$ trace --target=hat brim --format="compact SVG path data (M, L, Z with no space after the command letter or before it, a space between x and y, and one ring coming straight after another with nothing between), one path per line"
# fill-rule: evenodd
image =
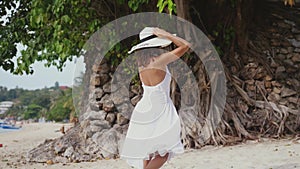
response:
M130 51L128 52L129 54L136 50L144 48L159 47L165 47L171 44L173 42L167 39L160 38L156 37L158 38L154 38L144 42L138 44L132 47Z

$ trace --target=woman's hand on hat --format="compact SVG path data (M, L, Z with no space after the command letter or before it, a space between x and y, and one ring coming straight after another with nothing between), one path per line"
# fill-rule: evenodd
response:
M173 35L168 32L162 29L158 28L154 28L153 30L153 34L159 37L164 38L168 38L166 37L171 36Z

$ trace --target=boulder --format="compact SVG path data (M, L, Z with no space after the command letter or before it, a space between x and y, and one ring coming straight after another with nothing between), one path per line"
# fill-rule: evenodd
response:
M105 111L101 110L99 111L95 111L87 112L86 120L92 121L95 120L104 120L107 114Z
M127 124L129 121L129 119L125 117L120 113L118 113L117 116L117 124L119 124L121 126Z
M111 125L114 124L116 118L116 114L114 113L108 113L106 117L106 121L108 121Z
M103 106L102 106L104 111L107 112L111 112L114 108L114 102L113 101L109 99L110 100L106 100L103 102Z
M281 91L281 97L286 97L291 96L297 94L297 92L291 89L284 87L283 88Z

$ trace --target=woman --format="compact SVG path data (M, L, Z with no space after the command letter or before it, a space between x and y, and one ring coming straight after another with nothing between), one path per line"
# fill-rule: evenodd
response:
M121 158L126 160L128 164L137 168L152 169L158 169L168 160L172 158L176 154L183 153L183 146L180 137L181 128L178 115L174 105L170 97L170 86L171 76L167 66L170 63L176 60L184 54L188 50L190 45L187 41L168 32L162 29L145 27L140 34L141 43L133 47L129 53L134 51L138 59L139 72L139 76L142 83L143 91L143 96L134 109L130 121L126 137L121 152ZM177 46L174 50L162 53L161 47L168 47L172 42Z

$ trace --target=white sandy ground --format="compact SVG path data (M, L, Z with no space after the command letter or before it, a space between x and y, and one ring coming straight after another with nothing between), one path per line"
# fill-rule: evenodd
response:
M198 150L188 150L183 154L174 158L162 167L162 169L300 169L300 141L295 139L272 140L268 139L263 141L253 141L234 146L221 147L207 146ZM48 164L35 163L31 164L27 163L23 164L19 159L25 156L27 151L43 142L46 139L55 138L63 135L59 132L57 132L63 124L51 123L40 124L35 123L31 124L25 124L22 130L8 133L0 133L0 144L4 144L0 151L0 169L20 168L25 169L38 169L42 168L51 169L131 169L124 161L119 159L113 160L100 160L95 162L73 163L46 165Z

